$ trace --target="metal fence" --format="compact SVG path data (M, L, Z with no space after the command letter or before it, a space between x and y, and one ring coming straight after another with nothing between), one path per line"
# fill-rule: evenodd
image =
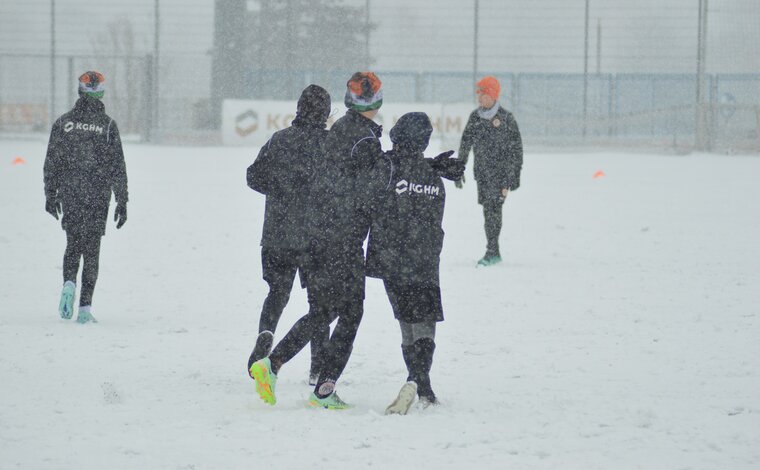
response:
M586 77L582 74L519 74L491 72L499 78L505 90L501 103L515 113L527 144L603 144L611 146L638 144L659 147L689 148L695 144L697 125L696 76L684 74L593 74ZM57 56L55 63L59 84L51 106L49 78L50 59L44 55L0 54L0 133L9 134L48 132L50 119L68 110L76 99L76 78L82 70L96 68L107 75L109 88L104 100L110 115L116 119L123 133L145 141L176 143L214 144L219 142L218 131L212 127L217 120L208 95L178 96L173 94L169 82L157 87L153 56ZM760 75L707 75L708 149L713 150L755 151L760 149ZM390 101L430 103L472 102L472 77L468 72L420 73L378 71L384 83L386 99ZM320 83L330 91L336 105L341 103L348 71L267 71L251 70L245 79L248 98L294 100L308 83ZM162 62L161 67L187 68L188 74L208 72L208 56L200 58L174 58ZM18 77L38 77L33 80Z
M527 144L593 144L628 147L633 144L681 148L753 150L758 149L758 107L760 103L760 3L756 0L708 0L686 0L629 2L625 0L417 0L332 0L320 2L265 0L111 0L97 9L84 0L27 0L23 2L0 2L0 136L48 132L51 120L71 108L76 97L76 77L87 69L102 71L107 76L106 108L129 138L161 143L202 144L219 143L220 99L224 97L294 100L305 85L313 82L327 87L339 107L347 77L356 70L304 70L341 68L345 44L313 52L322 62L257 63L241 50L269 43L228 41L222 31L256 29L264 6L286 6L288 19L308 6L332 4L355 8L344 20L363 25L365 33L353 47L363 49L365 58L350 67L375 69L383 80L387 102L470 103L474 108L473 84L476 78L491 72L504 83L502 103L516 114ZM320 37L320 30L291 24L275 34L280 41L297 33ZM236 66L228 68L219 59L229 55ZM224 86L226 79L234 81L235 87Z

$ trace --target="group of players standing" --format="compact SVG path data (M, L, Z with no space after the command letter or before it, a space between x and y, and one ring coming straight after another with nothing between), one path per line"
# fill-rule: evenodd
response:
M345 96L346 114L325 131L331 107L329 93L314 84L304 90L298 102L296 117L290 127L272 135L246 173L249 186L267 196L262 245L263 277L271 286L261 314L258 339L248 362L249 375L255 380L258 394L267 403L275 405L277 375L282 367L311 341L312 361L309 383L315 387L309 398L310 406L341 410L350 407L334 390L348 361L363 313L366 276L382 279L402 337L402 355L408 371L407 381L385 412L405 414L418 395L422 407L439 403L429 380L435 348L436 323L443 320L439 275L440 257L444 235L442 223L446 195L442 177L463 184L466 157L474 145L477 162L480 158L479 145L491 137L487 153L502 152L483 179L483 165L478 166L479 200L486 208L486 229L489 240L487 253L478 263L483 266L499 262L498 232L494 233L494 206L498 207L498 231L501 224L501 207L510 189L517 189L522 161L522 148L514 118L492 99L493 113L486 118L470 118L464 132L459 159L450 158L454 151L445 152L432 159L424 159L433 128L427 114L415 112L401 116L389 133L394 148L384 153L380 141L382 129L373 119L382 105L383 93L380 79L372 72L357 72L349 79ZM290 293L297 271L308 294L309 310L272 349L275 330ZM479 93L492 92L494 77L488 77L479 83ZM505 152L519 147L519 162ZM489 119L490 127L481 126L478 119ZM338 319L331 335L328 325ZM504 144L494 135L504 134ZM367 239L366 258L363 246Z

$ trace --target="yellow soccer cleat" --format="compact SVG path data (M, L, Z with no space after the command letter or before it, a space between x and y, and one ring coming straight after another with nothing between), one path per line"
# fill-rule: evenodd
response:
M275 387L278 376L271 372L271 364L270 359L267 357L253 363L249 370L251 377L255 380L257 392L263 401L271 405L276 405Z

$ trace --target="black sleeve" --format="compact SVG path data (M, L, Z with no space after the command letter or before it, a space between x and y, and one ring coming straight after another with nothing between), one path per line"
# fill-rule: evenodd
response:
M57 120L52 127L46 154L43 171L44 186L45 196L47 200L54 200L60 186L59 178L61 169L61 157L62 147L60 144L60 120Z
M356 145L354 152L358 171L367 171L374 167L379 162L384 160L385 158L380 141L376 138L367 138L359 141Z
M458 154L458 158L466 164L468 160L470 151L471 151L473 145L475 128L476 113L472 112L470 115L462 135Z
M456 158L448 158L444 152L433 159L427 158L424 159L433 171L435 171L438 176L453 181L457 181L461 179L464 173L465 167L465 162Z
M118 128L115 122L112 120L109 126L108 139L109 153L110 151L112 165L111 170L111 188L115 196L117 205L126 204L128 201L128 183L126 167L123 149Z
M270 139L260 150L258 155L254 162L247 168L247 185L252 189L266 195L272 191L272 179L271 174L272 158L272 139Z
M514 116L510 114L508 118L508 162L507 187L511 190L515 190L519 188L520 184L520 178L523 161L523 149L520 132Z

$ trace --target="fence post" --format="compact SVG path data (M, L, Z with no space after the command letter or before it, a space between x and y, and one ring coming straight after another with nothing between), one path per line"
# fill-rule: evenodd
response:
M709 101L709 122L707 127L708 137L707 135L708 149L709 151L713 151L715 146L719 122L717 113L719 104L718 99L718 77L715 75L708 75L707 78L710 84L710 92L708 97Z
M707 150L709 141L707 125L707 112L705 100L706 93L705 84L705 70L707 27L707 16L708 12L707 5L707 0L699 0L698 44L697 56L696 93L696 101L695 106L696 112L695 135L695 148L702 151Z
M516 116L520 116L521 100L521 92L520 87L522 74L518 73L515 77L515 80L513 86L513 102L512 104L514 112Z
M760 149L760 105L755 105L754 107L756 119L756 132L758 149Z
M617 136L617 125L618 103L618 78L616 74L610 74L609 87L609 110L608 112L610 125L608 133L611 138Z
M144 124L143 129L143 141L152 142L154 138L153 132L154 124L156 100L155 94L156 89L153 83L155 61L152 55L149 54L144 57L144 68L145 76L144 76L147 92L143 94L143 118L142 120Z
M66 81L69 91L68 96L69 94L69 108L72 108L76 101L76 97L74 91L74 86L68 85L73 81L75 76L74 69L74 56L68 56L68 72Z
M55 23L55 0L51 0L50 3L50 80L50 100L48 124L51 128L56 118L55 113L56 69L55 65L56 60Z

